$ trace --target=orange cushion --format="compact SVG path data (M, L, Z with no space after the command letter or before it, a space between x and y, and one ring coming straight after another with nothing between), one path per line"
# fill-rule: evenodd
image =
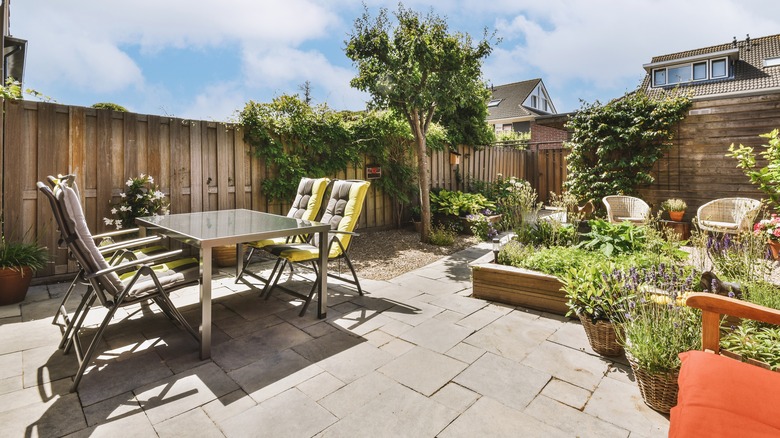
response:
M675 437L780 437L780 373L771 371L722 356L701 351L690 351L680 354L682 365L678 380L679 385L678 404L671 410L669 437Z

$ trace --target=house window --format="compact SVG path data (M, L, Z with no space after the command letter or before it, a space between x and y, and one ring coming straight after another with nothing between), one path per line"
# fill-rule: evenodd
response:
M728 78L728 69L727 58L718 58L713 60L693 62L694 63L675 65L663 68L653 69L652 74L653 86L655 87L687 83L711 79Z
M714 78L727 77L727 63L725 58L711 61L711 77Z
M543 98L542 101L542 108L540 108L544 111L549 111L548 108L548 102L547 100Z
M763 66L765 67L780 66L780 57L776 57L774 58L768 58L763 61Z
M531 98L531 105L533 108L537 108L537 103L538 99L536 95L532 95Z
M494 99L490 101L487 106L490 107L495 107L499 105L502 100L503 99Z
M707 80L707 62L693 63L693 80Z
M666 85L666 69L657 69L653 71L653 82L655 86L659 86Z

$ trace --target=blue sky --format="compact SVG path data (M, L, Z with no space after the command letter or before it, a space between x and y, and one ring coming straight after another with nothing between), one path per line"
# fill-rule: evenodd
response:
M348 86L356 71L343 52L344 43L362 9L360 0L223 0L219 2L196 0L138 0L130 2L95 0L17 0L11 2L11 34L28 40L25 87L33 88L64 104L88 106L97 102L116 102L135 112L217 121L227 120L249 100L265 102L282 93L298 93L300 85L309 80L315 101L339 109L363 109L369 97ZM658 55L729 42L732 38L757 37L780 33L780 4L775 0L542 0L462 0L438 2L432 11L447 18L451 31L463 31L478 39L486 27L503 39L483 66L484 79L496 85L542 77L559 112L577 110L581 101L607 101L635 88L644 76L642 65ZM395 11L397 1L366 0L373 16L383 6ZM405 0L405 6L427 13L431 1Z

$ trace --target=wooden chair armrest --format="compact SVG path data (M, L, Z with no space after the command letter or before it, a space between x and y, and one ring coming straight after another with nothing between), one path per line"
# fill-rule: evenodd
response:
M685 305L702 310L702 349L719 352L720 336L720 320L722 315L729 315L745 319L749 319L772 324L780 325L780 310L773 309L736 299L710 293L692 293L686 298Z

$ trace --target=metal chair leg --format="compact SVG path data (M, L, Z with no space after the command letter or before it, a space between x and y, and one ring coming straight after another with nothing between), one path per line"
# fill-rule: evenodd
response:
M352 274L355 281L356 286L360 296L364 295L358 279L358 277L354 268L349 258L345 252L343 259L344 259Z
M270 296L272 290L278 282L284 270L285 265L280 266L283 261L286 265L287 259L278 258L275 263L274 267L264 288L261 292L260 296L267 300Z
M246 258L242 260L242 268L239 274L236 278L235 283L237 284L242 278L250 262L256 248L249 246L250 249Z

